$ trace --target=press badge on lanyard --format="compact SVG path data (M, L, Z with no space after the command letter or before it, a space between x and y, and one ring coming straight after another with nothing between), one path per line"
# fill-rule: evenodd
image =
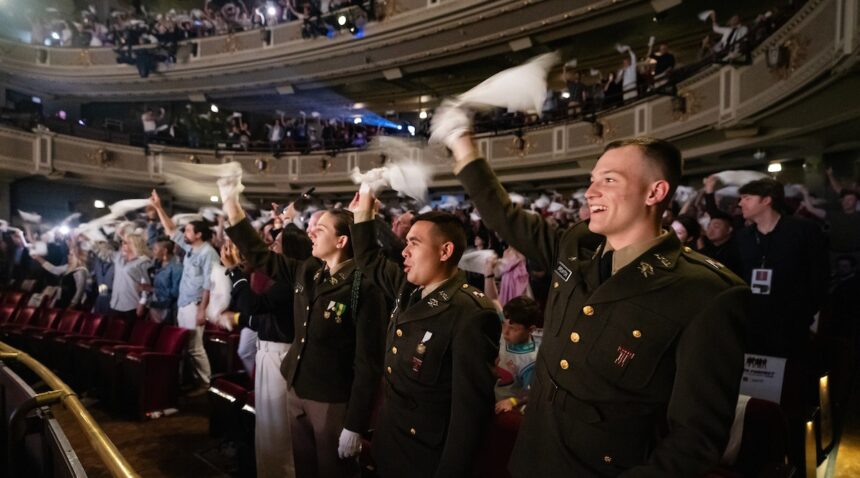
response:
M762 295L769 295L771 291L771 287L773 271L772 269L767 269L762 268L758 269L753 269L750 284L751 290L753 294Z

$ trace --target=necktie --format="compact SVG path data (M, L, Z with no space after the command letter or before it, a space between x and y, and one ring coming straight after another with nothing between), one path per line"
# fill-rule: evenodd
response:
M614 251L608 251L602 255L599 261L599 279L601 284L607 280L612 274L612 260Z
M421 292L422 288L419 287L414 290L410 295L408 299L406 309L408 309L411 307L421 299Z

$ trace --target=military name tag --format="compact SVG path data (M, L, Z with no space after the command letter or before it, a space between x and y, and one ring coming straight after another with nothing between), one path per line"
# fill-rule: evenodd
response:
M557 273L566 283L572 275L571 269L564 264L559 262L555 271L556 275Z

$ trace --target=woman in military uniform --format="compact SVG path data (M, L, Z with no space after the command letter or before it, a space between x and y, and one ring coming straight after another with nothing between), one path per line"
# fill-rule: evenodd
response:
M351 213L343 210L328 210L309 233L313 257L300 261L270 251L252 227L234 198L223 202L231 225L226 231L251 266L260 268L274 280L287 283L295 295L293 313L295 328L294 342L281 366L281 371L288 384L288 410L297 477L341 478L358 476L359 472L356 456L359 452L361 434L367 431L375 393L378 388L382 366L383 318L388 315L383 296L355 268L350 237Z

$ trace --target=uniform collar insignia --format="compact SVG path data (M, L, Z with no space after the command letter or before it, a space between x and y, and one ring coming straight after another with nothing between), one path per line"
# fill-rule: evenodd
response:
M643 275L643 277L647 278L654 275L654 269L652 265L644 261L640 261L638 268L639 272Z
M671 261L663 255L659 253L654 253L654 257L665 267L670 267L671 265Z
M431 307L437 307L439 304L438 300L434 298L430 298L427 303Z

